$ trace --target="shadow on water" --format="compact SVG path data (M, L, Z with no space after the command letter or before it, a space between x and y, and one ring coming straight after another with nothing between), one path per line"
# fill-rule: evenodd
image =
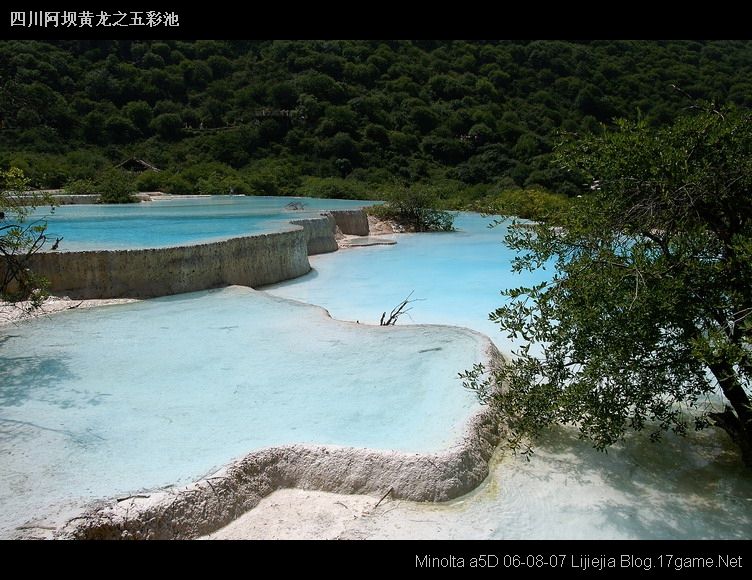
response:
M580 440L572 430L557 429L540 442L540 455L531 461L554 461L553 470L547 474L536 474L536 478L545 481L552 479L554 474L564 474L578 488L586 493L590 490L602 499L594 499L592 507L603 514L608 526L624 537L647 539L752 539L752 472L742 465L739 454L723 433L711 430L682 437L668 434L659 443L652 443L645 434L635 434L607 453L599 452Z
M40 400L62 408L91 404L92 394L85 394L86 401L82 401L82 393L60 388L60 382L77 378L64 358L52 356L0 356L0 409L20 406L30 400Z
M89 447L100 444L103 438L91 429L66 429L59 420L52 421L48 411L50 406L60 409L81 409L102 403L107 394L71 388L65 384L78 379L77 375L71 371L69 362L63 357L51 356L0 356L0 451L7 444L16 445L23 441L37 440L42 433L61 435L79 447ZM35 406L26 408L30 404Z

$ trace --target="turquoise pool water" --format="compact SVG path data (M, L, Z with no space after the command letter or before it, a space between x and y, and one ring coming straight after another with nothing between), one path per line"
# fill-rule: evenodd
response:
M439 450L455 441L477 403L456 378L458 372L484 356L485 341L476 333L454 327L370 327L333 321L320 309L240 287L181 295L137 303L68 312L0 330L0 537L33 516L78 500L109 497L138 490L191 482L253 449L287 443L304 442L420 452Z
M458 233L396 235L397 245L356 248L310 257L315 271L302 278L270 287L265 294L236 288L66 314L0 330L2 365L0 382L0 537L31 517L84 498L105 497L156 486L187 482L256 447L286 442L307 441L414 450L434 449L450 441L477 402L452 377L478 355L476 336L460 329L410 328L409 323L462 325L488 334L504 352L512 346L487 315L502 303L501 289L537 282L549 273L510 275L511 255L502 244L504 228L488 229L489 218L463 213L457 219ZM446 506L418 505L406 513L395 509L393 518L374 537L524 538L752 538L752 482L723 434L712 431L685 439L667 436L665 445L652 445L641 437L632 438L606 455L596 452L564 429L549 433L531 462L507 456L493 469L494 476L481 489ZM391 336L368 326L412 292L417 300ZM248 198L201 199L204 209L237 215ZM364 324L331 324L318 310L278 299L289 298L326 307L335 318ZM200 223L202 210L190 200L180 200ZM129 207L138 212L160 208L156 203Z
M58 207L52 212L47 208L38 208L35 217L47 219L49 239L63 238L59 246L60 251L151 248L173 246L217 240L257 233L266 233L288 228L290 220L318 216L322 210L351 209L374 203L361 201L302 198L238 196L184 197L175 196L143 203L116 205L67 205ZM303 210L292 210L285 207L292 202L303 203Z
M451 324L472 328L489 336L503 352L509 352L512 344L489 319L489 313L503 304L502 289L537 283L549 275L550 271L516 274L509 272L514 255L502 243L506 228L502 226L490 228L493 219L470 213L459 213L454 221L458 232L446 233L402 234L390 237L398 240L398 244L346 249L332 254L309 257L313 270L309 275L263 288L273 294L322 306L330 311L335 318L377 324L383 311L389 311L412 292L411 311L401 319L400 323L429 324Z
M380 538L613 539L698 539L703 538L752 539L752 478L740 462L737 450L724 433L714 430L691 434L686 438L666 435L662 443L653 445L646 436L632 436L605 454L595 451L587 442L579 441L572 430L560 429L547 434L531 461L506 454L492 471L492 476L479 490L446 505L420 504L394 508L366 537ZM337 318L377 323L382 311L391 308L412 291L417 299L404 322L462 325L487 334L507 354L514 346L487 315L504 302L498 290L540 282L550 271L512 275L509 269L513 256L503 245L504 226L488 229L491 220L475 214L459 214L455 223L460 232L448 234L396 235L397 245L359 248L309 258L315 271L303 277L265 288L269 293L324 306Z

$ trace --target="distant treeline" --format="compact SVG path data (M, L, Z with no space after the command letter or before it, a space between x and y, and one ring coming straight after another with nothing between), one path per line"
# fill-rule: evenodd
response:
M140 173L135 182L138 189L186 193L304 194L331 197L379 197L382 191L414 184L428 184L447 205L472 204L496 192L524 188L574 195L583 188L577 176L565 173L552 162L551 151L562 133L598 132L615 117L642 118L655 125L665 124L698 98L747 106L752 105L752 42L738 41L199 41L0 41L0 168L19 166L37 187L58 188L77 180L88 180L128 158L142 159L163 170Z

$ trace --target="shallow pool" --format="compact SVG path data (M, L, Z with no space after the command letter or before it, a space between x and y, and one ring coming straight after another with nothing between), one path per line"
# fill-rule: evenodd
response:
M305 442L421 452L438 450L454 442L468 417L478 406L472 395L462 388L456 373L484 356L485 338L465 329L449 327L370 327L333 321L320 309L237 286L221 290L188 294L137 303L70 312L1 329L0 366L0 536L33 516L57 509L66 503L189 482L252 450L279 444Z
M417 504L396 508L358 537L388 538L625 539L752 538L752 480L740 460L737 450L722 431L710 430L684 438L666 435L662 444L653 444L641 435L630 437L607 454L596 451L567 429L554 429L540 442L531 462L507 454L481 489L447 504ZM338 319L378 322L379 315L413 291L416 301L408 317L416 323L458 324L486 333L503 352L509 353L513 345L487 315L504 302L498 290L537 283L551 272L515 275L509 271L513 255L502 245L504 227L487 228L491 220L475 214L460 214L455 223L460 232L449 234L396 235L397 245L356 248L310 258L314 271L303 277L266 288L271 293L324 306Z
M508 271L513 256L503 245L503 228L488 229L489 218L461 213L457 233L397 235L398 245L355 248L310 258L315 270L305 277L268 288L270 295L237 288L161 299L125 306L75 312L2 330L0 414L0 536L31 517L84 499L191 481L253 448L287 442L315 442L421 451L435 449L452 441L477 403L453 377L480 357L480 338L460 328L409 328L407 322L460 325L488 334L504 352L512 346L487 315L503 302L499 290L538 282L550 272L514 276ZM653 445L636 436L607 454L597 453L566 430L553 430L541 444L531 462L506 456L494 469L494 476L481 489L448 505L419 505L399 511L370 537L591 538L752 538L752 488L724 434L713 431L683 439L667 436L667 445ZM374 324L412 291L416 302L394 330L331 322L317 309L279 299L290 298L326 307L335 318ZM246 198L201 202L234 214Z
M62 237L59 247L60 251L153 248L212 241L251 234L264 233L290 228L288 221L318 216L323 210L352 209L372 204L373 202L303 198L235 196L187 197L174 196L149 202L117 205L66 205L55 208L50 214L49 208L38 208L35 217L46 219L48 223L47 235L52 241ZM303 204L302 210L293 210L286 206L291 203Z
M326 307L335 318L377 324L383 311L389 311L412 292L411 310L401 319L400 323L431 324L454 324L474 329L489 336L503 352L509 352L512 344L489 319L489 313L503 304L502 289L538 283L550 275L550 271L514 274L510 271L514 254L502 244L506 229L504 225L490 228L494 219L471 213L459 213L455 221L456 233L402 234L390 237L398 240L398 244L351 248L334 253L308 257L314 270L309 275L263 288L272 294Z

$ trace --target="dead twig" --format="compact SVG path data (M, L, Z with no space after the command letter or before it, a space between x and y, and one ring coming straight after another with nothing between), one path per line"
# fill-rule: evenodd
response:
M410 299L414 292L413 289L404 300L391 311L387 319L386 312L382 313L380 321L380 326L386 326L395 325L399 317L412 309L412 307L405 308L410 304L421 299Z
M393 488L391 486L388 491L385 493L374 507L373 509L376 509L386 498L388 496L393 492Z
M119 503L125 501L129 499L142 498L149 498L150 496L151 495L138 494L134 495L131 495L115 499Z

